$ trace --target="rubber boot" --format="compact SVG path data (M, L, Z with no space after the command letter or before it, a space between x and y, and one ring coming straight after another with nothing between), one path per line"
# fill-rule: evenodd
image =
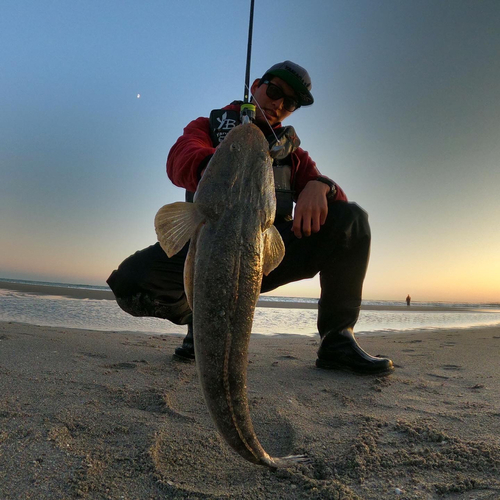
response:
M394 368L391 359L372 356L363 350L358 344L354 336L353 328L346 328L340 331L330 332L323 337L318 353L316 364L317 368L342 370L362 374L387 374L392 372Z
M193 333L193 328L192 323L188 323L188 329L187 334L183 341L182 346L176 348L174 353L173 358L184 362L191 362L195 360L194 346Z

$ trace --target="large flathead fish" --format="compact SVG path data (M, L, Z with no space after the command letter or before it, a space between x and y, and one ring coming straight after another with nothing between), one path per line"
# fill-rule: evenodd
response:
M299 457L272 458L263 449L254 431L247 402L247 355L255 307L259 295L263 273L268 274L279 265L284 255L284 245L280 235L273 225L276 207L272 166L268 143L260 129L251 123L235 127L220 144L206 169L197 189L193 203L174 203L160 208L155 219L155 227L160 244L169 256L175 255L190 239L190 244L184 272L185 289L193 314L193 326L196 364L205 400L216 426L229 445L243 457L254 463L271 467L285 467L303 459Z

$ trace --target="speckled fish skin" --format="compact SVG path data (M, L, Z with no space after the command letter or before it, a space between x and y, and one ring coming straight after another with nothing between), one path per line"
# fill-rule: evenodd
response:
M196 364L205 400L216 426L229 445L243 457L253 463L275 467L280 465L267 454L260 444L253 428L247 400L247 355L255 307L259 295L263 273L264 233L273 224L276 206L272 162L268 152L268 143L261 131L253 124L238 126L229 133L216 151L199 185L194 201L207 219L192 240L186 266L187 281L192 279L192 301Z
M178 202L163 206L155 216L155 228L160 244L169 257L180 251L189 240L190 244L184 268L184 282L187 298L193 312L193 326L196 363L203 394L210 413L220 433L234 450L251 462L273 468L290 466L308 460L302 456L271 458L261 446L254 432L247 400L247 357L254 313L261 286L262 274L268 274L279 265L284 256L285 250L280 234L273 225L276 207L273 172L268 143L260 129L251 123L235 127L217 148L200 181L193 203Z

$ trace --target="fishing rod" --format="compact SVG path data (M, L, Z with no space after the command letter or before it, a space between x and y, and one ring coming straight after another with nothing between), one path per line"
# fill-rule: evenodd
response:
M240 109L240 119L242 124L253 122L255 120L256 110L256 105L249 103L249 94L251 93L250 86L250 76L251 56L253 29L254 5L254 0L251 0L247 50L247 55L244 92L244 101ZM275 141L271 151L278 151L283 147L280 140L266 117L266 116L256 98L255 101L275 138Z
M249 95L250 91L249 86L250 76L251 56L252 44L253 28L254 6L254 0L251 0L250 5L250 12L248 36L246 68L245 79L244 98L240 113L241 123L246 123L253 122L255 118L256 109L254 104L249 103Z

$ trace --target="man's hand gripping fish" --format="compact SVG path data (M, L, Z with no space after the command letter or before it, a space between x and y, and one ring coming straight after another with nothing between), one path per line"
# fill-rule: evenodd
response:
M196 364L203 394L210 413L219 431L230 446L244 458L251 462L273 468L290 466L305 459L301 456L271 458L262 447L254 431L249 411L247 396L247 357L254 313L260 290L263 273L268 274L279 265L284 255L284 245L279 233L273 225L276 207L273 172L268 143L260 129L251 123L235 127L221 143L208 165L200 182L192 203L179 202L164 206L158 212L155 219L155 227L160 244L169 257L175 254L190 240L190 244L184 270L184 282L186 294L193 313L193 327Z

